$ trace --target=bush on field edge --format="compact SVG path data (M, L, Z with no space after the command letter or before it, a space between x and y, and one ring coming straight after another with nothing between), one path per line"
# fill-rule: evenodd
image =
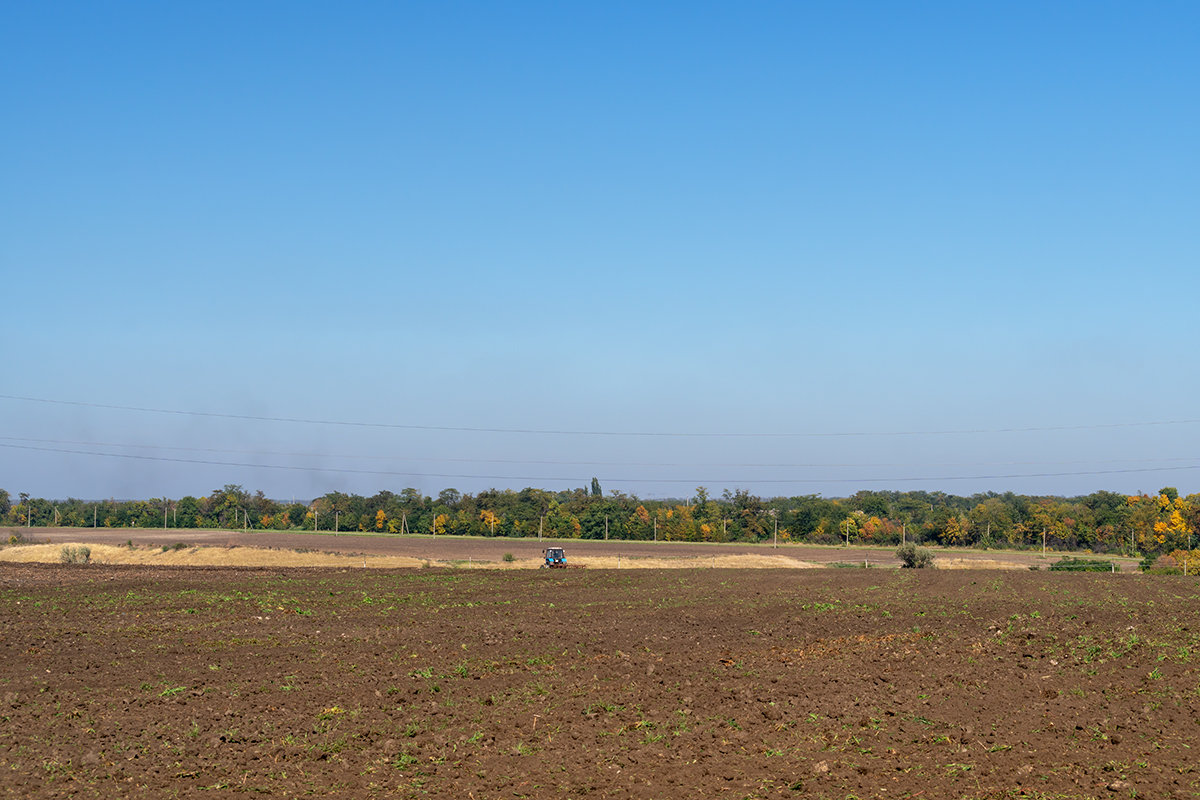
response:
M85 546L78 546L64 545L60 551L60 562L64 564L86 564L90 562L90 558L91 552L89 547Z
M921 548L911 543L902 546L896 551L896 555L902 561L902 568L922 569L923 568L933 568L934 557L933 552L925 548Z

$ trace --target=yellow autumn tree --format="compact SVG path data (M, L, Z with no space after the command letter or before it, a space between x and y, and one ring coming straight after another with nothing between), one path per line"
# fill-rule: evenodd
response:
M1172 503L1167 512L1164 529L1165 536L1172 544L1185 545L1191 532L1190 526L1185 515L1187 511L1186 502L1182 499L1177 499Z
M970 542L970 529L969 522L962 514L949 516L942 532L942 542L949 546L964 546Z
M1180 569L1184 570L1187 575L1195 575L1200 574L1200 549L1189 551L1185 549L1178 549L1170 552L1170 557Z
M375 526L376 530L381 531L383 530L387 521L387 516L383 508L376 511L375 520Z
M1151 552L1188 547L1191 534L1195 532L1191 521L1195 515L1192 503L1187 499L1180 497L1174 489L1163 490L1153 498L1147 495L1129 497L1128 502L1133 509L1129 520L1140 549Z

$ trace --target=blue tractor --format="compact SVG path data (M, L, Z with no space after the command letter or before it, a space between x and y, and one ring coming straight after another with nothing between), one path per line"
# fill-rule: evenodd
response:
M544 562L541 566L542 569L553 568L566 568L567 564L564 549L560 547L551 547L543 550L544 558Z

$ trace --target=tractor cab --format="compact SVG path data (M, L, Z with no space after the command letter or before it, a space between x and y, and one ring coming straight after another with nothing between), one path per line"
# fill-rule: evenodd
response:
M543 550L544 558L544 562L541 568L565 568L567 565L564 549L560 547L551 547Z

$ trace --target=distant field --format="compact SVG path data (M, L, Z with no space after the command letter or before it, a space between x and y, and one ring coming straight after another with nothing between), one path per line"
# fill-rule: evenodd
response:
M899 566L894 547L828 546L797 544L719 544L639 541L549 540L418 535L305 533L266 531L243 533L239 531L179 529L0 528L0 542L17 533L47 545L78 543L109 546L113 549L96 549L92 557L110 563L223 565L232 566L319 566L418 567L424 564L529 568L537 566L543 546L553 543L566 547L569 562L596 568L673 567L796 567L823 566L838 563L884 567ZM1040 552L934 548L939 569L1026 569L1031 566L1045 567L1067 554L1052 552L1044 556ZM58 561L58 547L29 548L0 548L0 560ZM1138 562L1134 559L1104 556L1125 571L1133 570ZM173 548L179 543L186 547L162 552L161 547ZM503 561L510 552L514 562ZM135 550L122 546L131 541Z
M407 556L375 555L270 549L251 546L162 546L168 548L137 546L121 546L71 541L71 545L87 545L92 563L106 565L259 567L322 567L411 568L437 566L471 569L535 569L541 567L542 559L526 557L511 560L482 560L478 558L432 559ZM731 568L813 568L817 565L782 556L762 554L722 554L707 556L675 556L653 557L621 555L595 555L570 559L573 565L598 569ZM0 562L19 563L58 563L64 543L13 546L0 550Z

